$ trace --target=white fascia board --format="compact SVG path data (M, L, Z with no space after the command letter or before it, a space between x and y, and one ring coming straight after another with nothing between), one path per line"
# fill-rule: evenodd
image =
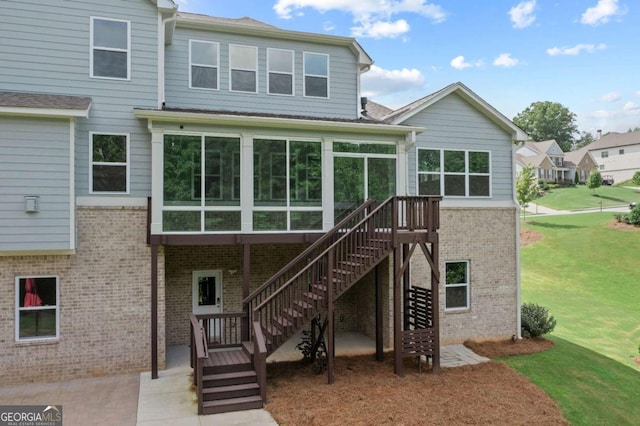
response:
M366 122L358 123L308 119L297 119L277 117L267 117L240 115L171 111L149 110L134 110L134 117L169 122L184 122L217 125L224 125L246 127L261 127L331 131L355 133L370 133L396 135L405 135L412 132L421 133L426 129L421 127L370 123Z
M0 107L0 115L24 115L46 117L55 117L68 118L75 117L88 118L89 114L90 106L86 109L71 109L39 108L17 107Z

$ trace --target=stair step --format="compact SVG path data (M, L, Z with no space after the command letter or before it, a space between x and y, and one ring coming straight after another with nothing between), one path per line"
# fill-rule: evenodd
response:
M327 288L326 284L318 283L313 283L315 284L311 284L311 287L319 292L326 293L327 289ZM326 279L325 280L326 282Z
M307 313L305 312L314 308L314 306L313 305L303 300L296 300L292 302L292 307L299 312L304 316Z
M252 341L243 341L242 343L242 347L244 351L250 358L253 356L254 352L254 345Z
M274 341L278 338L284 335L284 334L283 330L281 330L276 326L272 324L263 324L262 327L268 344Z
M283 316L277 316L272 319L272 324L276 326L278 328L283 331L288 327L293 327L294 324L287 318Z
M283 310L283 315L286 317L291 321L295 321L299 319L304 318L304 316L301 312L296 309L292 307Z
M258 383L246 383L242 384L213 387L203 389L203 400L208 401L237 398L258 395L260 395L260 388Z
M258 395L256 396L251 396L227 399L222 400L204 401L203 404L203 414L214 414L226 412L246 410L253 409L262 408L263 404L262 397Z
M337 263L345 266L349 266L353 268L358 268L362 266L363 264L359 262L351 261L341 261Z
M247 371L203 375L203 387L208 388L215 387L257 382L257 376L255 371L251 370Z

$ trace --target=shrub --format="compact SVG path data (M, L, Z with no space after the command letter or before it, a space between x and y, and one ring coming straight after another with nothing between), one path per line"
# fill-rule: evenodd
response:
M527 335L534 338L550 332L555 328L557 322L554 317L549 315L548 309L539 305L532 303L523 303L521 310L522 327Z
M628 219L628 223L632 225L640 225L640 205L636 205L631 211L630 213L626 215Z
M640 185L640 171L636 171L633 176L632 181L632 183L636 185Z

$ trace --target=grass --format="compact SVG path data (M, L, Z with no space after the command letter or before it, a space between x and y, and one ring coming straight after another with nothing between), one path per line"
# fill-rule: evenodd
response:
M639 371L632 359L637 356L640 340L640 318L638 314L640 303L640 269L638 265L640 250L640 230L621 230L607 226L607 222L614 221L611 213L588 214L533 218L525 227L544 234L541 241L522 248L521 253L522 287L522 302L534 302L549 308L550 313L559 321L553 335L612 358L627 366Z
M618 186L602 186L594 191L590 189L585 185L579 185L574 187L561 188L550 190L542 197L535 200L533 202L542 206L558 210L573 210L593 208L600 208L602 203L602 207L611 207L627 205L631 202L640 203L640 191Z
M557 337L552 337L555 343L555 347L547 351L531 355L517 356L499 359L526 376L535 384L544 389L558 404L567 420L573 425L634 425L640 423L640 406L637 402L637 395L640 395L640 374L626 366L600 354Z

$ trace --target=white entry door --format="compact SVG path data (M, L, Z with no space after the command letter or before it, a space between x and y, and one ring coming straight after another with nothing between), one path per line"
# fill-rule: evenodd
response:
M192 312L195 314L214 314L223 312L222 283L222 272L218 270L216 271L194 271L192 275L193 276L192 295L193 299L192 304ZM220 319L210 319L204 324L209 332L208 339L211 344L220 338L222 326Z

